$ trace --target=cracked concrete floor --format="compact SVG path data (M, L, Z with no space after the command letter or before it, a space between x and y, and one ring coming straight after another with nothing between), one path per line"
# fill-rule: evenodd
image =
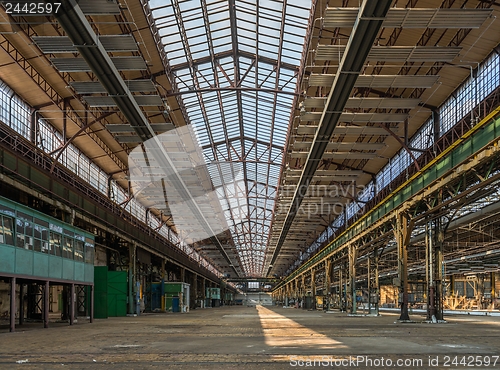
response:
M81 321L77 325L53 324L44 330L39 323L18 327L16 333L9 333L5 327L0 329L0 369L87 369L91 368L122 369L288 369L300 367L339 368L362 368L393 369L397 368L440 369L486 369L500 368L500 358L494 366L495 356L500 356L500 317L460 316L447 317L448 324L429 324L421 322L423 317L412 315L413 323L396 323L397 315L385 314L378 317L351 317L339 312L329 313L272 307L248 307L234 306L190 311L186 314L148 314L137 317L113 318L97 320L92 324ZM15 361L26 361L19 365Z

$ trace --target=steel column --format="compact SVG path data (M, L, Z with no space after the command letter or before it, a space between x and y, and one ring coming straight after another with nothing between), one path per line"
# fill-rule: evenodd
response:
M357 248L355 245L351 244L349 247L349 277L351 301L351 307L350 314L357 314L356 287L356 272Z
M162 258L161 263L161 307L161 311L164 312L165 312L165 284L164 286L165 280L165 268L166 260Z
M181 282L185 282L185 269L182 267L180 267L180 280Z
M325 291L324 295L326 298L326 309L325 306L325 301L323 304L323 310L329 310L330 306L330 298L331 294L330 292L332 269L333 265L331 261L327 260L325 264Z
M89 296L90 306L90 323L93 323L94 319L94 285L91 285L89 290L90 298Z
M316 276L316 272L313 268L313 270L311 270L311 288L312 304L314 307L315 309L316 303L316 281L315 283Z
M434 301L435 309L435 316L437 320L444 320L443 313L444 308L443 306L444 292L443 285L444 281L443 264L443 246L445 231L441 218L437 218L434 223L434 249L431 257L434 261L433 265L434 269L434 285L435 303Z
M374 253L375 274L375 284L374 282L376 295L375 306L375 314L379 316L379 306L380 298L379 277L379 259L378 248L375 248Z
M45 284L43 295L43 309L44 313L43 316L44 324L44 328L48 328L49 324L49 304L50 286L49 281L46 281Z
M339 297L340 311L343 312L345 311L345 304L344 293L343 274L343 264L342 264L339 269L339 289L338 294L339 292Z
M205 308L206 298L206 279L204 278L202 278L202 304L203 308Z
M74 324L75 316L75 285L73 282L70 287L69 300L69 311L70 309L69 318L69 324L72 325Z
M408 310L408 291L409 287L408 280L408 256L407 249L409 242L411 233L411 229L408 224L409 220L407 213L402 211L397 213L396 220L396 237L398 250L399 282L401 289L402 296L401 299L401 312L399 320L404 321L410 321Z
M10 332L14 332L15 330L15 324L16 304L16 278L12 276L10 284Z
M21 283L20 286L20 297L19 316L19 325L23 325L24 323L24 284Z
M496 279L495 272L491 272L490 275L490 287L491 305L491 309L495 309L496 292L495 287L496 283Z
M367 280L368 300L368 314L370 315L372 310L371 305L371 294L372 296L371 287L371 260L370 256L368 256L367 263L367 276L368 276Z

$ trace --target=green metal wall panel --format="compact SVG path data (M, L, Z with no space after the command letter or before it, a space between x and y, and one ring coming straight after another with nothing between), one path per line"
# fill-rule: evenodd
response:
M74 280L81 281L85 281L85 264L81 262L74 262Z
M62 259L62 278L65 280L74 280L74 261L66 259Z
M90 264L85 263L84 266L84 277L85 275L84 281L90 282L94 282L94 266ZM81 263L76 263L79 264L83 264ZM76 279L76 276L75 277Z
M178 293L182 291L181 283L165 283L164 288L165 286L165 293Z
M94 318L108 318L108 281L107 283L108 270L107 266L95 266L94 269Z
M62 279L62 258L54 256L50 255L52 256L49 256L49 277L57 279Z
M65 198L66 193L65 192L66 188L62 185L56 182L53 182L52 185L52 191L59 196Z
M16 171L16 167L17 161L15 157L9 153L5 152L3 152L3 162L4 166L11 170Z
M4 245L0 245L0 272L8 273L11 274L15 273L15 247Z
M21 176L26 178L30 178L30 167L24 162L19 160L17 168L17 173Z
M497 130L496 129L496 125L492 125L488 127L487 127L480 132L480 133L481 134L474 138L473 143L473 149L477 150L488 144L489 142L497 136L496 134Z
M35 253L34 256L34 267L33 271L35 276L36 275L42 277L49 276L49 255L42 253Z
M31 177L34 182L39 186L43 188L48 189L50 186L50 181L48 177L44 175L39 171L35 169L31 168Z
M33 255L32 251L19 248L16 248L15 255L15 273L25 275L33 275Z
M126 316L127 312L127 272L123 271L108 271L108 317L117 317Z

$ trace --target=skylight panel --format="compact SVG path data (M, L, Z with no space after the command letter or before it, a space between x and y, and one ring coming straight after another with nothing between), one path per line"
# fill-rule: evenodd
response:
M171 67L182 66L173 77L180 91L189 93L181 95L189 120L193 124L199 144L204 147L203 151L206 161L245 158L248 182L241 185L243 189L251 189L249 203L252 209L251 220L244 228L232 224L229 206L238 206L238 201L227 202L221 201L236 246L242 250L241 259L245 273L258 273L262 267L276 190L270 187L277 184L294 96L281 94L280 90L292 92L296 89L296 69L289 66L299 66L309 14L310 2L306 0L264 1L236 0L235 12L230 12L227 0L196 0L176 2L172 0L151 0L150 4ZM232 38L230 17L234 13L237 37ZM203 2L207 4L208 24L201 8ZM195 92L198 88L207 90L217 86L218 92ZM280 54L282 64L277 74L275 70ZM211 177L217 182L217 171L210 170ZM180 30L185 30L187 39L182 39ZM258 92L244 89L265 89ZM212 62L210 55L215 55L216 60ZM188 60L193 60L193 65L188 65ZM282 27L285 32L280 36Z

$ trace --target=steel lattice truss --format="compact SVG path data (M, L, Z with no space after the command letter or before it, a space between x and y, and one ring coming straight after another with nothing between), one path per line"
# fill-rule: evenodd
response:
M226 183L213 186L227 185L231 183L246 194L246 199L240 200L231 199L231 194L219 192L219 196L244 273L249 276L261 274L268 240L288 129L294 103L297 77L308 23L310 2L298 0L280 1L217 1L197 0L182 2L175 0L164 1L152 0L149 4L178 89L175 93L182 95L189 122L193 127L207 164L229 162L241 164L242 176L235 179L235 173L224 173L224 166L213 166L212 179ZM241 222L235 219L232 209L242 206L246 208Z

